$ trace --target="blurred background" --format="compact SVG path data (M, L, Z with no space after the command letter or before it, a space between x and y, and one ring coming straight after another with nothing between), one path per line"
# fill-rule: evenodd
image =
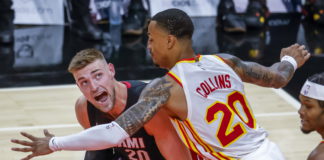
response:
M324 56L323 52L324 42L324 1L318 0L188 0L78 0L0 0L0 88L70 84L74 83L73 78L67 71L67 67L71 58L79 51L86 48L96 48L103 52L107 60L116 66L117 80L147 80L164 75L166 71L155 67L146 48L146 31L149 18L158 12L168 8L178 8L184 10L191 16L195 26L193 41L194 48L197 54L206 54L229 53L248 61L254 61L268 66L278 61L281 49L295 43L304 44L312 54L310 60L300 69L296 73L293 79L284 89L292 96L296 97L305 79L312 74L324 71Z
M279 61L280 50L295 43L304 44L311 53L311 58L303 67L297 70L293 78L283 90L276 90L247 84L245 89L249 100L260 125L269 131L269 138L278 144L288 160L304 160L321 139L317 133L306 136L299 131L300 121L297 111L300 105L297 99L300 89L308 76L324 71L324 0L0 0L0 122L0 154L1 160L17 160L27 155L9 151L14 145L9 142L9 138L19 138L19 131L29 131L38 136L42 135L42 128L48 128L58 136L76 132L82 130L74 115L74 103L81 93L75 85L72 75L66 70L71 59L78 51L88 48L96 48L103 52L106 59L115 65L117 80L150 80L164 75L167 71L155 67L151 60L151 56L146 48L147 42L147 25L150 17L160 11L170 8L178 8L183 10L192 18L195 28L193 39L193 46L196 54L206 54L229 53L247 61L253 61L268 66ZM60 159L79 160L84 158L84 152L60 152L36 159L41 160L55 160Z

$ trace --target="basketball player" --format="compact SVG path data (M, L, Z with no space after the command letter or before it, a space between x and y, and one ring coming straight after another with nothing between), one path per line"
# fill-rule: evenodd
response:
M77 101L75 106L77 118L80 124L85 128L89 128L96 125L110 122L118 117L123 112L136 103L142 90L146 84L142 82L136 81L119 82L114 79L115 72L114 67L111 63L107 64L101 52L94 49L85 49L76 54L76 56L72 59L68 69L73 75L79 88L83 94ZM152 159L156 160L169 159L190 159L190 154L178 137L173 127L166 114L161 111L155 117L146 124L130 138L127 139L112 150L94 151L90 151L86 153L85 160L103 160L112 159L109 153L114 152L115 154L114 158L116 159L122 156L122 159L142 159L147 160ZM180 153L178 154L169 154L172 152L170 151Z
M24 159L26 160L41 155L48 154L54 151L63 150L80 150L104 148L115 146L125 139L134 134L137 130L157 113L161 108L165 109L168 115L173 118L173 123L186 146L207 159L224 160L236 159L249 160L280 160L284 158L277 146L268 140L266 131L257 124L251 109L245 97L243 82L248 82L262 86L279 88L285 86L292 77L296 69L302 66L311 55L303 47L297 44L281 50L281 61L276 63L269 67L265 67L256 63L242 61L238 58L227 54L196 56L193 50L191 37L194 29L190 17L184 12L177 9L169 9L154 15L148 26L148 48L151 52L153 61L159 66L169 70L168 74L163 77L155 79L144 88L138 102L120 116L112 123L96 126L77 134L63 137L53 137L46 133L44 138L38 138L26 133L21 134L32 141L11 140L12 142L30 147L22 148L13 148L14 151L33 152Z
M302 88L299 97L301 104L301 106L298 112L300 116L301 120L301 131L306 134L310 133L310 132L314 131L318 132L321 136L322 140L318 145L310 154L307 160L323 160L324 158L324 140L323 142L324 136L324 72L322 73L313 75L307 79Z
M123 112L135 103L136 103L142 90L146 84L142 82L136 81L119 82L114 78L115 72L113 64L107 63L103 55L100 51L93 49L85 49L76 54L71 61L68 69L70 73L72 73L78 87L83 94L77 101L75 107L77 118L83 128L89 128L96 125L110 122L118 117ZM162 110L131 137L127 139L113 149L109 149L97 151L88 151L85 156L85 160L100 160L117 159L122 158L123 160L130 159L154 160L173 159L181 159L185 160L190 159L188 150L179 138L166 114ZM171 154L176 151L179 154Z

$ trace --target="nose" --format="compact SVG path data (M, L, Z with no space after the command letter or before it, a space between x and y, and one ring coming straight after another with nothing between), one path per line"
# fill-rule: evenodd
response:
M90 81L90 88L92 92L93 92L97 91L98 87L97 83L94 81Z
M151 48L146 47L148 48L146 50L147 54L152 55L152 53L150 49Z
M301 105L299 109L298 110L299 115L305 114L304 113L304 107L305 109L304 105Z
M147 44L147 49L151 50L149 49L151 49L151 45L148 39Z

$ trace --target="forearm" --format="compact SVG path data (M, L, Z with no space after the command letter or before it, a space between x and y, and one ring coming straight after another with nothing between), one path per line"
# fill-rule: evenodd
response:
M293 67L289 62L285 61L281 62L278 62L269 67L265 67L256 63L252 62L245 62L243 65L242 70L242 76L241 76L243 81L255 84L266 87L270 87L279 88L285 86L290 80L293 76L294 72L294 68Z
M283 62L278 62L274 64L270 67L275 73L275 75L272 81L272 83L271 85L276 88L280 88L286 86L288 83L292 78L295 72L295 70L292 64L286 61L281 61Z
M226 54L219 54L229 66L231 66L234 71L240 76L243 81L255 84L266 87L272 87L277 88L284 87L291 79L296 69L302 66L310 57L310 53L306 50L304 46L296 44L286 48L282 49L281 54L281 61L274 64L270 67L266 67L256 63L243 61L236 57L232 55Z
M54 137L50 140L49 145L50 149L54 151L63 150L98 150L112 147L117 145L123 141L125 139L129 137L129 136L116 122L112 122L112 123L100 125L87 129L77 134L61 137Z

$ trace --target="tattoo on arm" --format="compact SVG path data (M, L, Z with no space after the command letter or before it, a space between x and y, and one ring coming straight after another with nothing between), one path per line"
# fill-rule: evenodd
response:
M284 62L278 62L274 64L270 67L266 67L254 62L245 62L234 56L229 56L231 57L226 60L229 60L233 69L239 74L243 81L267 87L273 87L277 88L285 86L289 81L292 77L294 73L294 69L292 65L288 62L282 61Z
M288 83L289 81L292 77L294 73L294 70L291 64L287 64L279 62L280 63L275 64L268 68L252 62L246 62L243 71L244 71L248 79L252 80L251 81L251 82L255 82L263 86L278 87L280 87Z
M172 82L167 81L164 77L153 80L150 84L148 84L142 92L138 102L120 116L115 120L130 136L132 135L138 130L157 113L162 106L167 102L170 96L170 90L172 86Z

